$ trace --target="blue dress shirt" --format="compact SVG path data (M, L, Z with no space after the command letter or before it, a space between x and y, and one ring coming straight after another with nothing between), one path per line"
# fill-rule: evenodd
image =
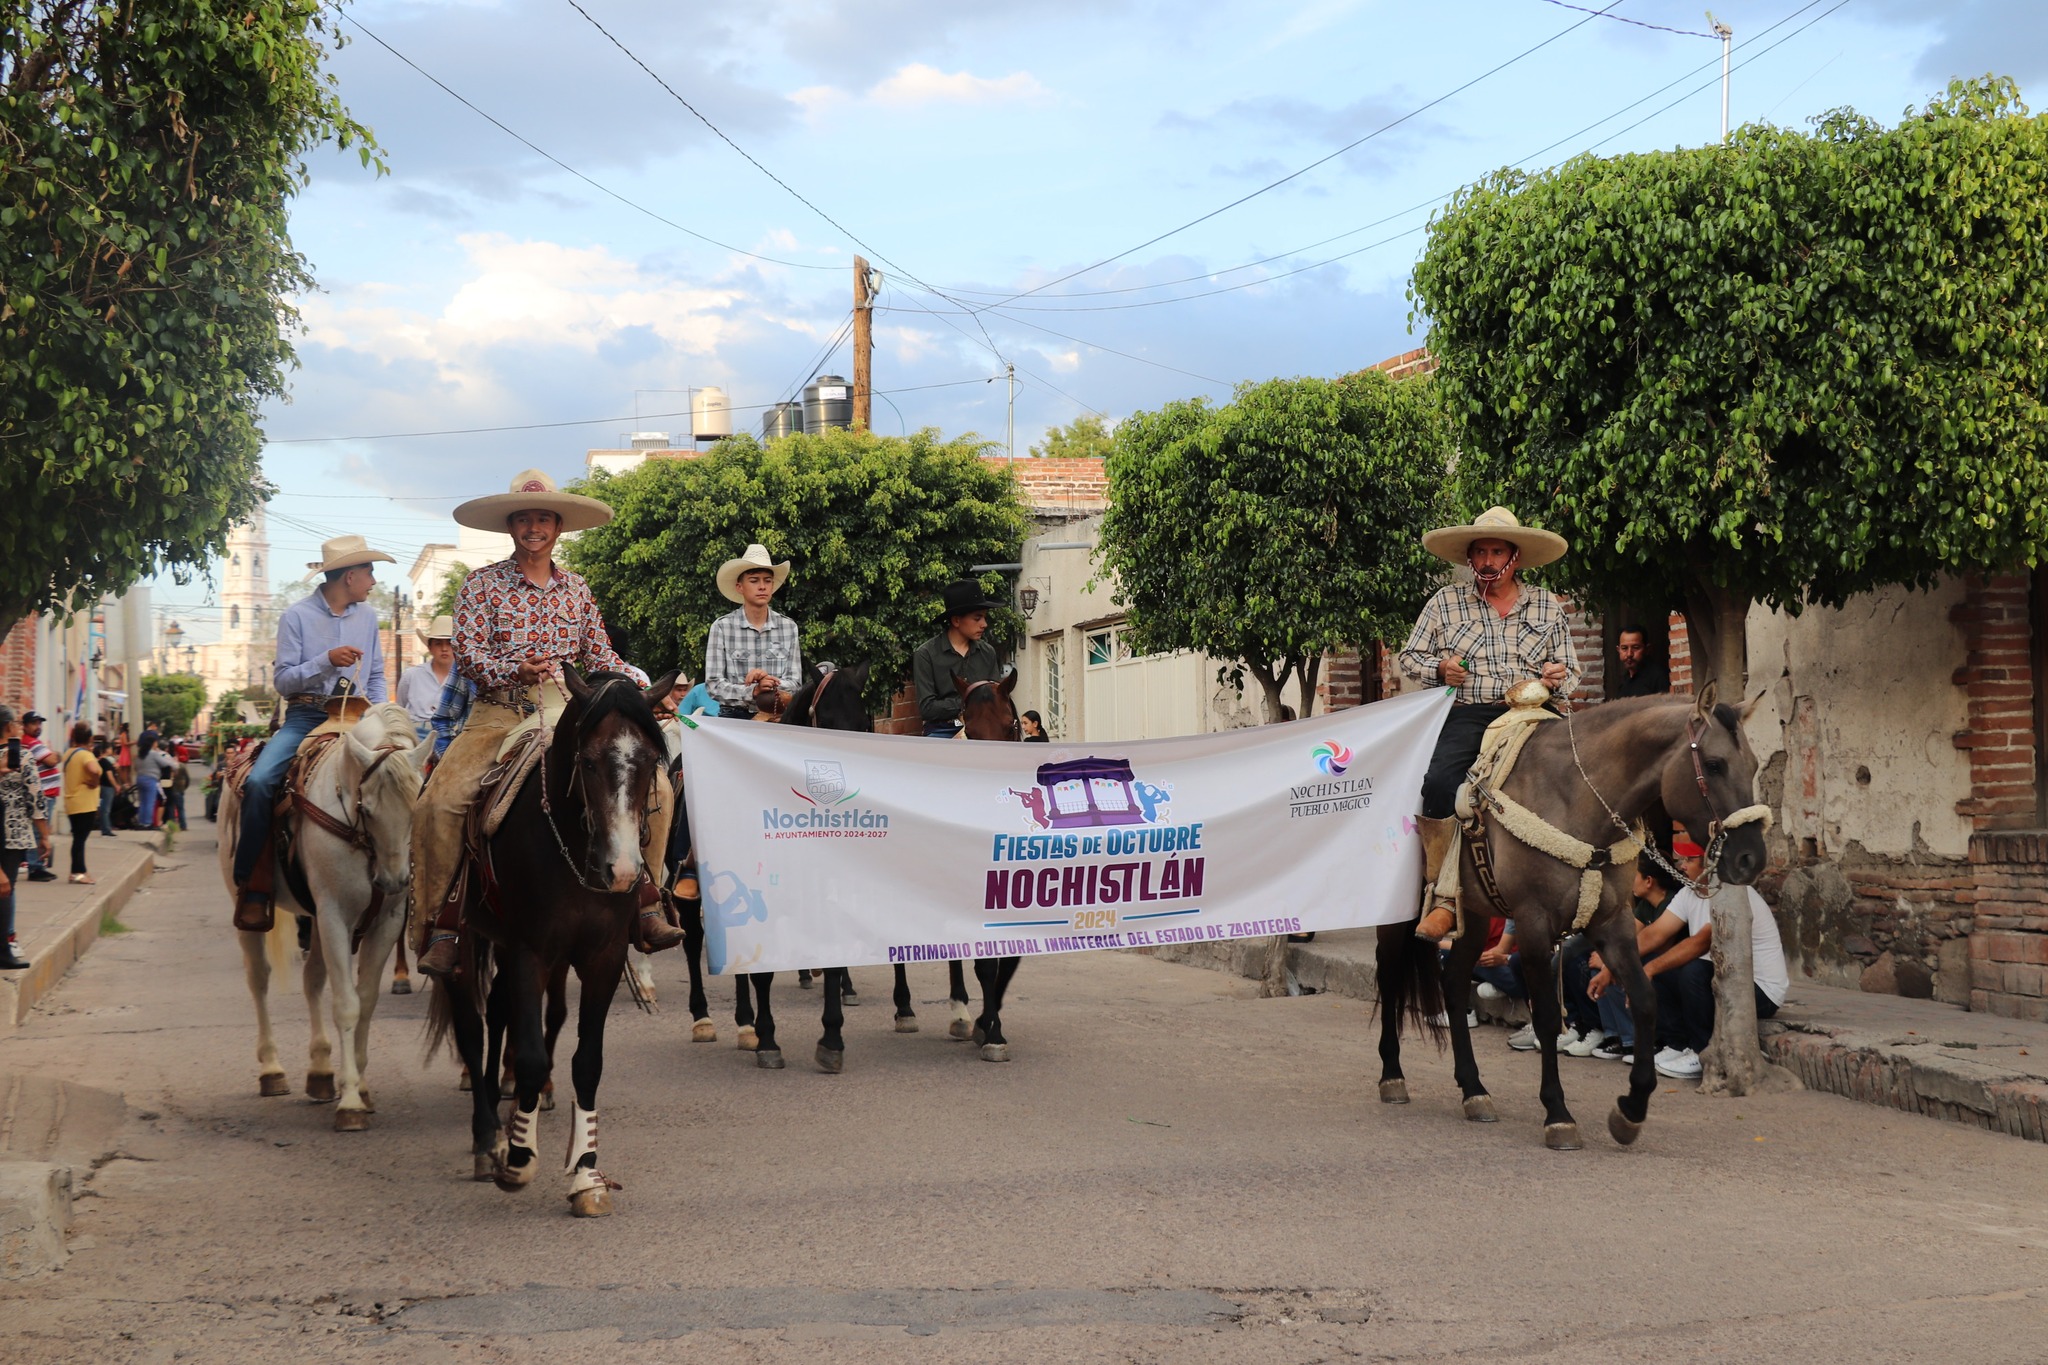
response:
M337 616L317 589L308 596L285 610L279 618L274 674L275 689L281 697L305 692L332 696L345 676L353 681L360 694L377 704L389 699L375 607L367 602L354 603ZM326 655L338 646L354 646L366 657L346 670L333 665Z

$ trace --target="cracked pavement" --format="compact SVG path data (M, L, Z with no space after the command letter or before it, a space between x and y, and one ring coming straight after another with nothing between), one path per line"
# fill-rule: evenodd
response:
M424 996L381 997L368 1078L379 1109L367 1134L333 1133L329 1109L303 1099L306 1023L296 988L273 1000L293 1096L258 1098L251 1012L203 824L122 914L134 932L103 941L0 1051L0 1068L122 1093L127 1111L93 1163L81 1163L68 1267L0 1290L8 1362L321 1361L809 1361L825 1348L839 1361L1261 1361L1513 1359L1521 1363L1675 1358L2038 1361L2048 1309L2048 1167L2039 1145L1814 1093L1732 1101L1660 1090L1637 1148L1616 1149L1600 1123L1623 1078L1617 1065L1566 1058L1564 1075L1587 1149L1556 1154L1541 1147L1535 1058L1482 1043L1481 1064L1503 1115L1494 1127L1463 1122L1446 1060L1410 1045L1411 1106L1377 1103L1375 1038L1361 1004L1332 996L1260 1001L1251 982L1125 954L1027 961L1005 1015L1015 1061L991 1066L945 1036L942 969L913 969L923 1032L891 1032L885 969L857 970L865 1004L849 1012L846 1074L826 1077L809 1065L819 998L783 977L775 991L788 1070L763 1072L732 1046L729 989L712 984L719 1043L691 1045L674 955L656 959L663 1013L614 1010L601 1103L603 1169L625 1184L610 1220L570 1220L556 1174L568 1107L542 1116L543 1176L518 1195L469 1180L467 1105L446 1057L420 1062Z

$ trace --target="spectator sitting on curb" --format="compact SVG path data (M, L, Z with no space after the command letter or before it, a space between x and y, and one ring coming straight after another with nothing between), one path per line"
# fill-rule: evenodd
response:
M1568 940L1562 952L1562 974L1565 1003L1573 1029L1579 1034L1579 1041L1564 1050L1575 1056L1614 1060L1633 1054L1634 1024L1623 991L1603 992L1597 1000L1587 990L1600 962L1588 935L1579 934ZM1633 886L1633 912L1640 930L1656 922L1679 885L1662 866L1646 858L1637 861Z
M1702 1072L1698 1053L1711 1041L1715 1019L1711 949L1712 927L1710 901L1692 885L1672 897L1660 918L1638 932L1638 944L1646 970L1658 993L1658 1073L1678 1079L1697 1079ZM1758 1019L1770 1019L1784 999L1790 983L1779 934L1769 907L1753 888L1745 888L1751 907L1754 987ZM1704 850L1679 826L1674 828L1673 850L1678 868L1688 880L1697 883L1705 874ZM1603 963L1587 989L1597 1000L1614 979Z

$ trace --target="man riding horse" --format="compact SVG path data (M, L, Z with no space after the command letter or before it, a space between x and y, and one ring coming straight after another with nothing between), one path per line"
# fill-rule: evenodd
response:
M269 933L274 921L273 890L267 859L276 795L289 765L309 733L328 719L325 705L331 695L344 690L379 704L388 698L375 609L367 604L374 582L374 561L395 562L392 556L369 548L361 535L344 535L323 542L321 561L308 567L324 575L319 588L281 613L278 621L273 674L275 689L286 710L278 729L270 736L245 779L231 876L235 889L234 926L249 933Z
M1420 820L1430 905L1417 927L1416 936L1437 941L1457 928L1458 904L1434 890L1445 858L1452 855L1458 835L1453 805L1458 787L1477 758L1487 726L1509 709L1504 695L1512 685L1536 678L1555 695L1569 696L1582 676L1562 601L1546 589L1517 581L1518 567L1538 568L1562 558L1568 547L1562 536L1520 524L1512 511L1496 505L1468 524L1435 529L1424 534L1423 547L1447 562L1470 567L1473 582L1446 584L1427 601L1399 658L1402 671L1412 678L1456 687L1457 698L1442 728L1422 786Z
M412 916L421 971L444 979L456 969L462 906L447 899L463 850L465 814L510 733L538 711L550 716L564 696L562 667L625 673L646 686L647 676L619 658L611 645L598 607L585 580L553 562L552 551L562 533L604 525L613 512L597 499L557 491L554 481L537 469L515 476L508 492L466 501L452 512L459 525L511 534L513 555L470 574L458 595L454 624L456 669L478 689L465 724L441 756L421 799L413 836ZM656 786L660 799L645 822L642 850L646 868L661 869L674 799ZM660 951L682 942L682 932L667 922L658 901L643 908L635 937L642 952Z

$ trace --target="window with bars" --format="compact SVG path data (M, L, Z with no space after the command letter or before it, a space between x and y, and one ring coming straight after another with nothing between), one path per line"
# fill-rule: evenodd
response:
M1045 729L1049 737L1062 738L1065 732L1066 704L1064 689L1064 639L1055 635L1042 641L1044 707L1042 714Z

